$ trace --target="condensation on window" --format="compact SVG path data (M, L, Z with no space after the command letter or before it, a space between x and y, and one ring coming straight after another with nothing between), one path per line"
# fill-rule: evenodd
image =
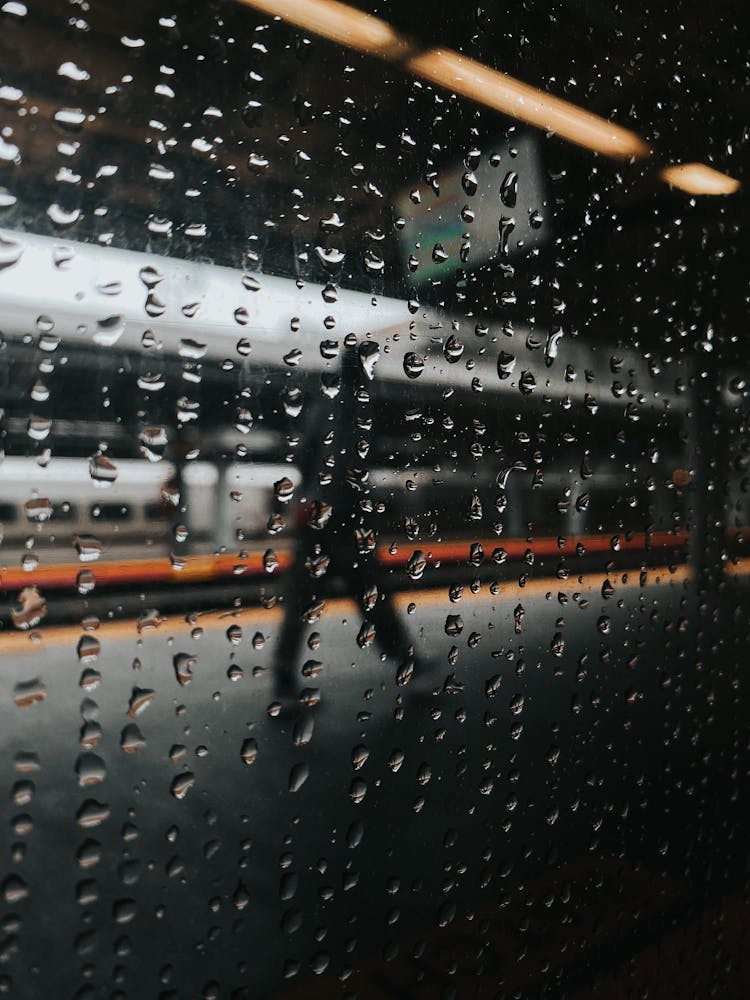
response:
M729 7L519 6L218 0L207 5L7 0L0 5L0 731L7 810L0 828L0 993L17 998L496 997L745 997L750 976L746 954L748 711L744 682L750 596L744 167L749 136L742 96L748 79L741 17Z

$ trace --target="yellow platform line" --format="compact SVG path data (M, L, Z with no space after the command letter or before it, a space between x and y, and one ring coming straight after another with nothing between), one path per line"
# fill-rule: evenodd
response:
M492 595L487 584L483 584L476 594L466 585L460 604L451 604L446 587L395 593L393 599L396 609L404 612L411 603L423 611L443 607L455 609L479 601L497 605L515 604L525 598L552 595L559 593L588 595L599 590L607 579L617 592L643 588L640 571L633 570L610 575L590 573L564 580L549 576L530 580L522 587L515 581L501 584L498 594ZM139 639L148 644L152 638L161 638L199 626L207 633L225 630L232 624L249 623L256 627L277 626L283 619L283 605L268 608L259 606L192 613L188 616L171 614L159 616L157 626L139 630L139 618L102 622L92 633L102 642L125 639ZM37 629L0 633L0 654L15 655L36 655L57 647L74 649L85 630L81 625L56 625L46 626L42 623ZM667 566L655 567L645 570L645 586L685 584L694 578L694 568L685 564L672 568ZM327 600L321 620L338 615L361 615L356 602L348 597ZM750 559L744 561L747 565L746 572L750 572Z

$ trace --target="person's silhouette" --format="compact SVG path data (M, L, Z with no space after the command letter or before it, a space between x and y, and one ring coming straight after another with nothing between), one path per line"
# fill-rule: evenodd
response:
M363 462L362 435L375 433L371 402L372 382L368 386L367 361L371 359L362 348L346 347L342 358L338 393L333 400L321 392L308 411L305 434L300 445L301 497L305 499L298 507L293 563L284 578L283 599L284 614L275 652L274 680L277 697L294 697L301 685L300 656L305 634L311 632L320 603L332 597L349 597L359 601L364 617L356 641L361 647L375 643L386 655L400 661L414 660L408 634L388 592L384 591L385 574L376 561L375 530L367 523L371 509L367 470ZM367 340L366 349L375 346Z

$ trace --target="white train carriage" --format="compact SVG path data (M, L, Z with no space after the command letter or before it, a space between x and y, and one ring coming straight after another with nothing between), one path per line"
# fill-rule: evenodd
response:
M353 332L360 345L370 340L363 380L372 379L391 412L400 412L405 373L425 395L459 396L498 413L519 414L524 397L557 414L582 412L606 426L609 416L619 425L626 407L628 425L647 440L652 427L684 423L688 399L671 391L672 372L636 354L571 338L565 344L566 365L555 364L548 335L529 329L509 332L501 321L478 322L475 331L465 321L412 302L314 286L267 275L244 275L232 269L10 232L2 236L16 263L0 277L5 336L37 344L42 355L56 357L72 346L111 354L144 352L209 365L233 364L292 374L297 365L313 381L340 372L340 342ZM224 461L242 430L205 422L199 458L183 465L181 510L171 507L162 493L176 472L169 462L114 458L115 472L103 461L92 478L89 458L52 457L44 468L30 458L8 457L0 465L0 519L3 529L0 564L34 563L34 552L44 548L65 535L71 540L71 559L76 559L75 538L100 539L103 559L129 558L134 555L205 554L239 547L253 539L268 539L266 527L273 504L274 483L286 477L296 487L301 476L293 463L278 462L280 447L259 448L263 428L248 428L245 461ZM593 504L588 518L576 502L584 487L576 467L561 460L547 463L543 488L531 488L532 469L508 477L504 535L526 535L528 522L547 517L559 498L559 532L599 531L603 504ZM474 469L455 470L454 485L433 486L434 471L394 458L382 446L380 458L371 458L370 483L390 508L390 526L411 507L429 509L438 495L444 508L471 501ZM626 486L620 469L599 467L590 486L610 507L625 490L642 509L652 502L634 482ZM657 494L656 521L668 528L668 499ZM491 479L517 457L510 454L495 467L484 463ZM300 428L309 413L301 408Z
M127 459L113 462L108 481L95 477L90 459L54 457L43 467L22 457L6 457L0 464L0 563L7 566L21 562L32 569L40 550L53 548L58 561L65 550L64 539L70 539L70 561L98 550L102 559L114 560L132 558L135 553L145 557L166 556L177 547L187 554L209 554L264 534L273 504L274 484L286 476L295 487L300 478L294 467L278 464L229 463L222 466L202 459L186 463L182 476L182 495L175 505L174 466L167 462L151 463L145 460Z

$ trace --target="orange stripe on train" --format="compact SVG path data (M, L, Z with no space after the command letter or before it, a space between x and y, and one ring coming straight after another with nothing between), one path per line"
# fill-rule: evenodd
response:
M91 563L55 563L28 571L16 567L0 569L0 589L17 590L30 585L51 589L76 587L79 573L83 570L91 571L97 586L104 586L171 583L184 584L236 577L253 577L265 574L262 551L254 550L242 556L233 554L185 557L179 569L166 557ZM544 537L530 542L517 538L502 540L496 538L479 540L487 557L496 548L502 548L509 558L520 558L529 550L536 556L557 556L574 554L578 544L582 544L587 554L622 551L635 552L649 549L680 548L690 539L688 533L662 533L647 535L590 535L570 538ZM470 540L439 542L424 546L425 559L432 564L458 564L468 561ZM405 546L378 546L375 557L382 565L393 568L402 567L418 546L419 542ZM293 558L292 550L277 550L278 571L284 571L292 565Z

